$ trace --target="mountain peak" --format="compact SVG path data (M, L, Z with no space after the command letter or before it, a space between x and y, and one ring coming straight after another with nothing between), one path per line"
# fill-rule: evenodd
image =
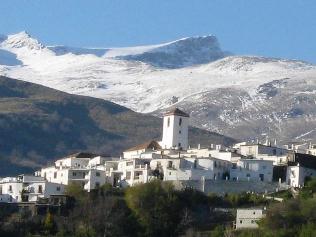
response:
M13 48L25 48L25 47L32 50L38 50L44 48L44 46L36 39L32 37L29 33L25 31L22 31L16 34L8 35L6 40L4 41L6 45L7 46Z
M217 37L213 35L209 35L205 36L200 36L188 37L162 44L147 46L114 49L110 50L106 53L106 57L115 57L120 59L140 61L150 64L157 67L168 68L178 68L211 62L222 58L230 54L221 50Z

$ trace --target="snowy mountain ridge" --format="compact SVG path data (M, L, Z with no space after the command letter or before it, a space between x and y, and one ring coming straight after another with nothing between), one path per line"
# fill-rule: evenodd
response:
M191 37L157 45L121 48L80 48L61 46L45 46L25 32L4 37L0 41L0 74L10 77L24 80L40 84L71 93L96 97L109 100L139 112L148 113L153 113L158 115L172 106L178 106L190 112L193 124L199 127L244 139L252 139L257 136L264 134L284 140L299 138L307 140L316 137L316 131L312 129L316 124L316 93L316 66L302 61L260 57L256 56L233 56L220 48L218 40L215 36Z

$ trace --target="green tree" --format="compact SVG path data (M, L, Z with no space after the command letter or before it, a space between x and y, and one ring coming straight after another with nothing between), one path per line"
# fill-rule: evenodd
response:
M46 216L45 217L43 225L44 229L44 230L46 233L51 234L55 233L57 228L53 216L50 212L47 212Z
M176 236L180 229L179 226L182 218L181 205L180 201L172 185L158 180L151 181L153 182L128 188L125 195L125 198L127 205L132 211L138 219L142 227L144 228L145 236Z
M70 197L75 198L76 201L83 202L87 200L88 199L88 195L86 191L84 190L82 186L76 183L72 183L68 185L67 185L65 189L65 194L69 196Z
M315 237L316 235L316 227L315 223L309 223L307 224L302 226L299 237Z

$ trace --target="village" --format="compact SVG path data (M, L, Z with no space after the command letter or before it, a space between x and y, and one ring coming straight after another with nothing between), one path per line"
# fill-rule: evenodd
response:
M176 108L164 114L163 121L163 133L161 141L149 141L124 151L121 157L106 157L96 154L81 152L56 160L53 166L45 167L31 175L20 175L16 177L5 177L0 179L0 203L7 203L33 204L40 203L43 199L52 200L62 200L65 196L65 190L67 185L76 183L88 192L97 189L106 184L110 184L114 187L126 187L149 182L156 179L172 182L174 186L178 188L191 187L206 193L215 193L222 196L228 193L237 193L248 192L265 195L282 190L302 188L306 179L316 175L316 146L310 144L306 147L297 145L278 146L276 141L272 142L268 140L263 144L256 142L252 143L244 142L228 147L216 144L212 144L208 147L199 146L194 148L188 144L189 115L177 108ZM236 228L249 228L258 226L254 221L263 216L264 209L253 209L237 210Z

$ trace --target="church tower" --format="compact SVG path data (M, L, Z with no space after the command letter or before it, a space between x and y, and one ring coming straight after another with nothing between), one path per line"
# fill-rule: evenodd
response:
M163 123L163 133L161 145L163 149L181 149L186 150L188 147L188 133L189 119L189 115L186 113L177 108L174 109L164 114Z

